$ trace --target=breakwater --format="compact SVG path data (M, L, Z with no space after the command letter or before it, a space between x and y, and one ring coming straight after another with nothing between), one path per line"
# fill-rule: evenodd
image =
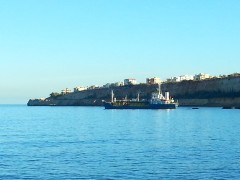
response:
M240 77L233 77L229 78L213 79L198 81L185 81L173 83L164 83L161 87L163 92L168 90L173 98L178 100L180 106L209 106L216 107L221 106L230 107L240 107ZM149 99L152 92L156 91L157 85L138 84L140 85L125 86L110 88L106 88L96 89L70 93L68 94L55 97L49 97L45 99L33 99L29 100L28 105L31 106L102 106L102 100L109 101L111 96L110 93L111 89L113 90L116 98L118 99L122 99L126 97L130 99L136 98L138 92L140 95L140 99Z

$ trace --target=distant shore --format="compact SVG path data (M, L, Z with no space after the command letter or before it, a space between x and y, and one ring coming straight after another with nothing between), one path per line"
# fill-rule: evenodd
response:
M162 92L169 91L171 96L178 101L180 106L194 106L217 107L240 107L240 77L230 77L232 78L213 79L209 80L195 81L186 81L175 83L166 83L162 84ZM158 86L156 85L138 84L140 85L131 85L111 88L106 88L87 90L76 92L69 93L64 95L60 95L55 97L50 97L42 99L30 99L27 104L29 106L102 106L102 100L109 101L110 99L110 93L111 89L113 90L116 98L121 99L128 97L129 99L136 98L137 93L140 92L140 99L148 99L151 97L151 93L155 91Z

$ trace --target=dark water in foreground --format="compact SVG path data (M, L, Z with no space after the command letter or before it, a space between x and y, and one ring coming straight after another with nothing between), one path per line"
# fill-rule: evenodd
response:
M240 179L240 110L235 110L215 108L202 108L195 110L188 108L180 108L176 110L104 110L100 107L32 107L12 105L0 105L0 179L91 179Z

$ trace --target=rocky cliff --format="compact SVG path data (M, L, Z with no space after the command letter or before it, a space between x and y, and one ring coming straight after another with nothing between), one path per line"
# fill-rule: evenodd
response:
M240 107L240 77L232 77L230 78L214 79L198 81L185 81L177 83L164 83L161 87L163 92L165 91L169 91L171 96L179 101L179 105L186 106L229 106ZM28 105L31 106L48 106L52 105L59 106L98 106L102 105L102 100L110 101L110 93L111 89L107 88L103 88L101 89L87 90L68 94L52 98L40 99L29 100ZM122 99L126 97L130 99L136 98L137 93L140 93L140 99L149 99L152 92L156 91L157 85L153 85L139 84L141 85L117 87L112 88L117 99Z

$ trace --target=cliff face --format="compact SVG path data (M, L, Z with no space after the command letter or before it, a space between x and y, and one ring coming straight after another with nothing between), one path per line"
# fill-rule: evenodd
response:
M111 97L111 89L107 88L103 88L101 89L87 90L68 94L54 98L47 98L44 100L39 99L29 100L28 105L33 106L44 106L48 105L67 106L98 106L102 105L102 100L109 101ZM140 92L141 99L144 98L146 99L150 97L152 92L155 91L157 86L141 85L138 85L134 86L126 86L113 88L114 94L117 99L122 99L126 97L130 99L135 98L136 98L137 93Z
M166 84L163 86L164 90L169 90L174 97L181 98L193 99L200 98L214 98L221 97L219 98L226 97L240 97L240 77L236 78L233 78L215 79L200 81L184 81L180 83L170 83Z
M166 83L161 86L163 92L165 91L169 91L171 96L179 101L179 105L190 106L235 106L240 107L240 77L233 77L235 78L215 79L200 81L185 81L178 83ZM50 105L63 106L97 106L102 105L102 100L110 101L110 95L111 89L104 88L102 89L89 90L78 92L72 93L61 96L54 98L46 98L45 100L37 99L33 100L29 100L28 105L31 106L46 106ZM140 99L149 99L152 92L156 91L157 85L151 85L141 84L143 85L127 86L113 88L114 94L117 99L122 99L126 97L130 99L136 98L138 92L140 95Z

